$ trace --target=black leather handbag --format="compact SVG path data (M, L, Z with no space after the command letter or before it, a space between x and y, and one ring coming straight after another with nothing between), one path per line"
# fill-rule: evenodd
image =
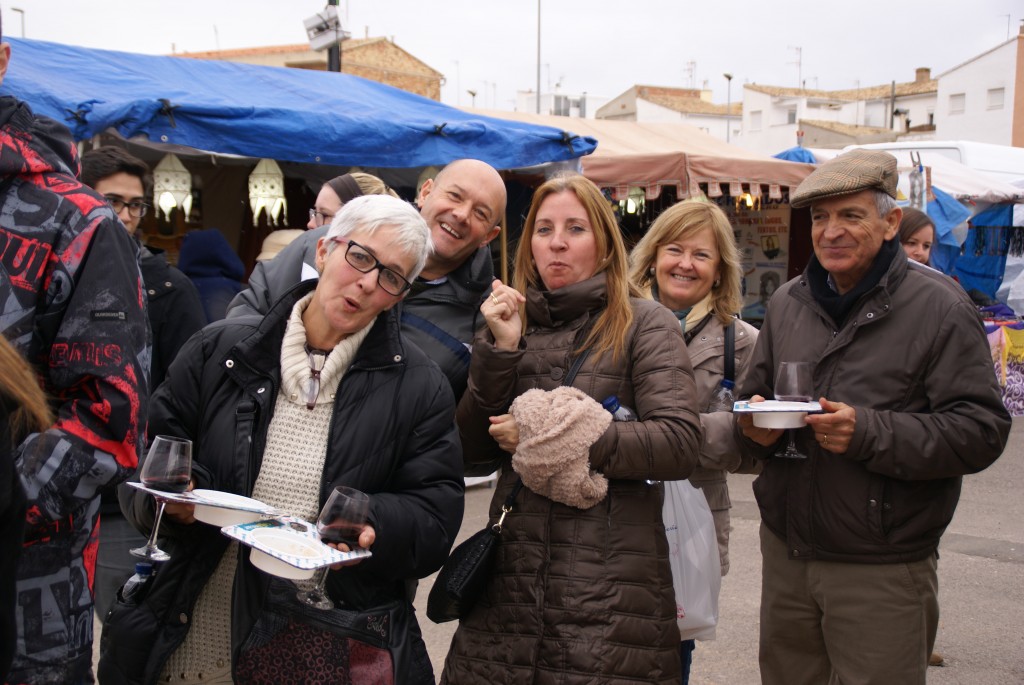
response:
M489 577L505 517L512 509L512 503L524 484L519 479L502 507L502 515L497 523L479 531L455 547L436 578L428 596L426 614L435 624L463 618L467 615L484 589Z
M485 588L493 563L505 519L512 510L513 502L523 486L522 480L518 479L502 507L502 514L498 522L479 531L455 547L439 572L429 593L426 613L428 618L437 624L463 618L468 614ZM569 387L590 351L589 347L578 355L563 380L562 385Z

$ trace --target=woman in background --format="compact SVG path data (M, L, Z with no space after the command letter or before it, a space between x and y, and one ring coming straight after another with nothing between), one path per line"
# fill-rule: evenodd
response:
M726 336L732 336L734 352L733 384L741 380L757 336L757 329L735 317L742 308L741 287L742 271L732 228L724 212L713 204L700 200L688 200L672 206L660 215L631 253L630 280L643 292L672 310L680 322L697 383L698 403L705 439L698 457L698 465L688 480L703 491L713 515L720 554L721 574L726 575L729 569L728 545L730 529L730 501L727 480L728 472L757 472L754 463L744 463L734 437L730 390L726 408L715 399L724 386ZM687 683L695 641L682 634L682 683Z
M323 184L318 194L313 207L309 212L309 221L306 228L311 230L331 223L331 221L344 204L357 197L368 195L387 195L398 198L398 194L384 183L380 178L363 172L354 172L332 178Z
M16 451L23 438L31 433L44 431L52 422L50 411L36 375L13 346L0 335L0 416L3 420L0 439L0 681L5 682L13 658L16 635L15 612L15 583L17 562L22 546L22 537L25 518L25 498L15 466Z
M480 310L487 324L474 341L468 389L460 401L457 416L466 463L500 462L500 475L490 507L490 523L498 521L502 505L521 477L524 487L516 493L484 594L460 624L451 645L441 682L456 685L556 682L563 685L629 682L674 685L679 681L678 633L667 542L662 521L663 488L658 481L686 478L694 466L701 439L694 380L677 322L666 309L636 296L627 279L627 254L609 202L594 184L578 174L552 178L535 191L516 257L514 289L496 280ZM612 395L635 410L637 421L614 421L599 402ZM569 388L560 384L584 350L591 350Z
M912 207L903 207L903 216L899 228L899 239L908 258L919 263L928 265L930 260L930 253L935 240L935 228L934 223L928 215Z

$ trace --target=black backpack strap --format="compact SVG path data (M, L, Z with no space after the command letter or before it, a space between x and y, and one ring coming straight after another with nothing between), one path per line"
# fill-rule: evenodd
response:
M735 383L735 326L732 321L724 328L725 340L724 363L724 379L729 381Z

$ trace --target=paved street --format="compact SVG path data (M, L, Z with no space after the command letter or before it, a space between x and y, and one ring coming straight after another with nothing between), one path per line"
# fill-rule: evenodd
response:
M941 618L936 648L946 656L946 667L928 669L930 685L1019 685L1024 682L1024 495L1024 419L1017 419L1006 452L994 466L980 474L966 478L957 514L942 540L939 567ZM731 571L722 584L718 640L698 643L691 682L695 685L753 685L759 682L757 662L758 611L760 590L759 517L751 489L752 477L730 476L734 528L730 545ZM431 579L421 585L416 604L438 676L456 624L434 625L423 613ZM475 486L467 492L467 509L461 536L466 536L485 525L487 504L493 491L484 486Z

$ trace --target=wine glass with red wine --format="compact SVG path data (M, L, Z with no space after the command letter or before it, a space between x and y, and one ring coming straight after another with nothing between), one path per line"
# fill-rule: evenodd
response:
M346 486L337 486L332 492L320 513L317 523L317 530L323 543L338 543L347 545L351 551L359 548L358 539L366 523L369 509L369 497L364 493ZM325 588L328 570L325 566L313 590L307 591L300 591L297 596L299 600L318 609L329 610L335 606L332 600L327 597Z
M149 489L172 493L181 493L187 490L191 477L192 443L189 439L161 435L154 438L140 472L140 481ZM156 541L161 520L167 500L155 495L157 506L156 516L146 546L131 549L130 553L135 557L155 562L167 561L171 556L157 547Z
M785 361L780 363L774 388L776 400L791 402L810 402L813 391L813 372L814 364L810 362L799 362ZM795 443L796 429L789 429L789 444L785 451L777 454L778 457L804 459L808 457L797 449Z

